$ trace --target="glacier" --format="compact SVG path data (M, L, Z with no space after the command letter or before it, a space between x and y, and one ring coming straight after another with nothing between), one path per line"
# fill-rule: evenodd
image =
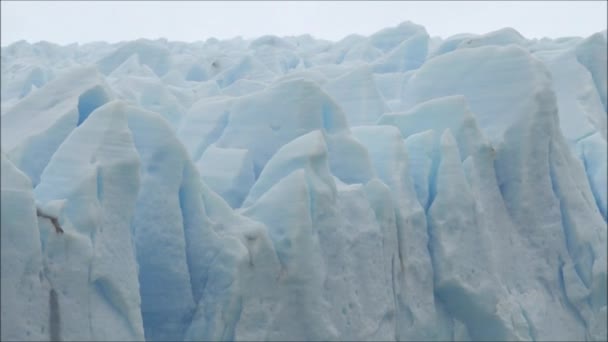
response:
M484 34L457 34L447 38L431 37L423 26L407 21L366 36L353 34L335 43L308 35L186 42L142 39L111 44L102 42L60 46L49 42L17 42L1 48L1 339L15 341L77 340L82 341L306 341L336 340L345 341L604 341L608 339L607 50L606 30L586 37L528 39L511 27ZM48 217L57 218L64 232L56 231Z

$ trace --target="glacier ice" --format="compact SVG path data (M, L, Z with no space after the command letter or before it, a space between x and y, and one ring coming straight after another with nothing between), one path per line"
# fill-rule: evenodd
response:
M323 90L332 97L343 110L350 125L355 125L369 124L376 121L378 117L385 113L388 109L381 96L375 83L371 69L367 66L356 68L353 71L329 81L323 85Z
M584 37L528 39L510 27L483 34L457 34L448 38L430 37L425 28L409 21L366 36L353 34L334 42L302 36L216 39L190 43L142 39L114 44L102 42L62 46L47 42L18 42L1 49L1 188L2 340L163 341L238 340L420 340L565 340L599 341L608 339L607 172L607 31ZM65 232L57 233L49 219L35 215L38 209L57 219Z
M2 269L1 290L2 339L11 340L41 340L48 339L50 333L49 326L49 299L51 289L44 277L42 248L36 215L36 206L31 181L24 173L14 166L2 151L1 156L2 185L1 190L1 209L3 214L1 218L1 265Z
M40 175L51 157L70 132L77 126L81 124L93 110L110 100L112 96L112 92L106 82L95 68L90 66L72 69L60 75L49 83L49 87L44 87L10 107L6 112L2 113L2 148L12 159L22 171L26 173L34 185L38 184ZM21 120L27 116L30 120Z
M239 208L243 202L248 193L249 189L253 186L255 179L253 164L250 153L247 149L229 148L219 148L214 145L210 145L205 151L197 163L198 170L203 181L209 185L211 189L221 196L232 208Z

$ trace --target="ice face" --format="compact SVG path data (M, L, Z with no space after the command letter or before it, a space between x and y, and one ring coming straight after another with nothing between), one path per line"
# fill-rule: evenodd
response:
M27 176L13 165L2 151L1 170L2 183L1 192L1 208L2 212L1 223L1 257L2 275L1 282L2 318L3 328L1 334L2 340L45 340L49 334L49 282L44 278L42 250L36 212L36 206L31 182Z
M510 27L480 35L458 34L445 39L430 37L422 26L407 22L368 36L352 35L333 43L308 36L221 40L187 43L143 39L116 44L98 43L66 46L21 42L2 48L1 146L2 340L193 340L393 340L606 340L607 286L606 30L588 37L529 40Z
M337 103L343 110L350 125L355 125L370 124L376 121L378 117L385 113L388 109L375 83L371 69L367 66L363 66L355 69L351 72L331 80L326 83L323 88Z
M92 111L110 100L113 96L108 86L97 70L92 67L82 67L68 71L49 83L47 87L31 94L10 108L7 112L2 114L2 148L18 166L22 170L28 175L34 185L38 184L40 175L49 160L59 146L71 131L85 120Z
M206 149L197 164L198 169L203 181L209 185L214 191L224 198L231 207L236 208L240 207L255 180L254 175L253 163L249 151L245 149L227 148L219 148L213 145Z
M36 200L54 214L64 226L65 236L59 237L53 232L47 234L47 239L42 243L48 268L45 273L57 295L61 324L61 339L81 339L88 340L107 339L113 336L128 340L137 340L143 338L143 328L140 309L140 288L137 276L137 264L131 240L130 224L135 210L135 200L140 187L140 161L134 145L123 103L115 101L97 109L81 125L74 129L53 155L41 176L41 180L34 190ZM62 202L60 206L53 205L58 201ZM48 222L45 229L49 231Z
M102 73L107 75L123 64L129 58L134 55L138 56L139 61L148 66L157 76L163 76L169 71L171 62L169 50L161 44L148 41L142 39L125 44L102 58L96 63L99 69Z

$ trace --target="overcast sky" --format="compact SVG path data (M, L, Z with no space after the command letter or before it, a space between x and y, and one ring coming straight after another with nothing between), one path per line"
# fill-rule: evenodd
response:
M424 25L431 36L447 37L459 33L484 33L508 26L513 27L528 38L572 36L586 36L607 29L607 1L435 1L382 2L378 1L282 1L254 2L220 1L216 2L136 1L45 1L35 2L2 0L1 5L1 45L5 46L21 39L31 42L44 40L62 44L102 41L114 42L142 38L164 38L189 42L204 40L211 37L223 39L239 36L251 38L267 34L282 36L308 33L317 38L338 40L352 33L368 35L383 28L393 26L407 20Z

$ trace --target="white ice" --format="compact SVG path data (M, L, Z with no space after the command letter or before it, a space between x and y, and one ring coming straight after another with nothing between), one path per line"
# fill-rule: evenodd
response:
M334 43L309 36L241 38L190 43L143 39L113 44L102 42L61 46L46 42L18 42L2 48L1 137L2 176L1 277L1 340L173 340L367 340L390 341L427 340L606 340L607 298L607 31L584 37L529 39L510 27L483 34L457 34L446 38L430 37L423 26L408 22L366 36L352 34ZM64 232L54 229L54 218Z

